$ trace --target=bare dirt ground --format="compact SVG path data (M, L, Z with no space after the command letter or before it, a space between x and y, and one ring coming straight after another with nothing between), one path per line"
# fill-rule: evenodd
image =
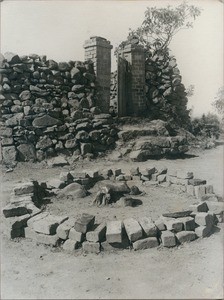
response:
M51 248L41 245L37 246L31 240L23 239L16 241L8 241L2 231L1 248L1 299L157 299L223 299L223 229L220 225L210 237L202 239L171 249L162 248L139 251L122 250L110 253L102 251L99 255L89 254L85 256L79 251L74 254L68 254L58 249ZM130 216L137 218L144 215L151 216L154 220L164 212L174 209L186 208L196 200L182 193L163 187L151 187L139 186L141 190L146 192L145 196L135 197L142 201L142 205L134 208L130 207L122 208L110 207L98 208L90 206L94 193L86 198L74 200L59 200L54 197L46 209L55 214L76 216L84 212L93 213L96 217L96 221L115 219L123 219ZM113 160L112 154L105 158L90 162L86 161L77 162L75 169L85 169L120 168L125 172L136 166L143 168L149 166L165 166L172 170L180 169L194 172L195 177L207 180L209 184L213 184L216 192L222 196L223 190L223 145L215 149L203 151L197 156L185 159L169 160L151 160L141 163L128 162L123 160ZM69 167L59 168L48 168L43 164L27 164L19 164L13 172L9 173L2 172L1 201L2 207L8 202L10 193L15 183L27 179L35 179L39 181L45 181L52 177L57 177L61 171L70 169Z

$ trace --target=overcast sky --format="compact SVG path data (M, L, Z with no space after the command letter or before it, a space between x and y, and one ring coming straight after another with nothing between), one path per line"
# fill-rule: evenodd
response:
M115 48L127 36L129 28L137 28L143 20L145 8L153 6L163 7L169 4L174 6L183 2L178 0L149 1L130 1L126 0L122 1L109 0L101 1L53 0L4 0L1 4L1 52L11 51L22 55L31 53L44 54L57 61L84 60L83 42L94 34L107 38ZM224 6L220 0L195 0L187 2L203 8L202 15L194 22L194 28L180 31L174 38L170 46L172 53L176 56L178 64L185 86L195 85L195 92L193 97L189 98L189 108L193 108L194 117L213 110L211 104L218 90L223 84L223 20ZM112 49L112 64L114 70L116 65Z

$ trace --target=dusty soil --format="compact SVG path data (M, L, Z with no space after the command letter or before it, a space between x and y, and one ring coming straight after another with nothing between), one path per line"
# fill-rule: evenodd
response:
M74 254L68 254L58 249L51 248L41 245L37 246L31 241L27 239L12 241L7 240L2 232L1 249L1 299L8 299L145 299L190 299L194 298L219 299L223 298L223 229L220 225L210 237L192 242L173 249L152 249L136 252L128 250L117 251L112 253L89 254L85 256L79 251ZM143 203L135 208L128 207L124 208L109 207L99 208L89 206L95 193L94 192L84 199L70 200L52 198L51 203L45 208L54 214L74 216L87 212L95 214L97 223L104 219L123 219L130 216L137 218L149 214L154 220L164 212L174 209L186 208L196 200L180 192L163 187L138 187L147 194L143 196L135 196ZM195 177L207 180L209 184L213 184L216 192L222 196L223 190L223 147L219 146L215 149L205 151L195 156L190 156L184 159L170 160L162 159L157 161L153 160L142 163L135 163L122 160L112 159L117 156L112 154L105 158L94 161L82 161L76 163L75 169L108 168L120 168L124 171L128 171L131 167L136 166L143 168L149 166L166 166L171 169L180 169L194 172ZM70 169L70 167L58 168L47 168L43 163L35 164L19 164L13 172L9 173L2 172L1 201L2 207L8 202L10 193L15 183L26 179L35 179L39 181L45 181L52 177L57 177L61 171Z

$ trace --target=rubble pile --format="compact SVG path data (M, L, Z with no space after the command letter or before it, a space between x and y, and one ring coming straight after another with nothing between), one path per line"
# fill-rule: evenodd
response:
M106 150L114 145L117 135L117 130L113 124L111 114L102 114L99 107L95 106L97 99L97 85L92 63L76 61L62 62L57 63L53 60L47 60L46 56L40 56L35 54L31 54L27 56L19 56L9 52L0 57L0 73L1 83L0 87L1 91L0 99L1 111L1 122L0 131L3 159L4 163L9 165L16 161L40 160L63 153L71 156L74 152L78 155L92 155Z

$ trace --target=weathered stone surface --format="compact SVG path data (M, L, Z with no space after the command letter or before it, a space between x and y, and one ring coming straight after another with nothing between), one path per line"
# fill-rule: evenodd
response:
M100 189L102 189L102 188L108 193L129 193L130 191L130 189L125 182L121 182L114 180L104 180L102 181L101 181L97 184Z
M24 115L21 111L20 113L17 113L15 114L10 118L5 121L5 125L9 127L12 127L20 125L21 120L23 119Z
M101 242L105 240L106 236L106 225L105 223L101 223L97 228L92 231L87 232L86 237L87 241L94 242Z
M174 219L170 218L164 218L164 223L167 229L168 230L176 232L182 231L183 229L183 223L178 219L172 218Z
M79 243L76 241L69 239L67 239L64 243L62 247L63 249L64 250L68 252L72 252L77 249L78 249Z
M4 219L4 222L10 230L18 229L26 227L27 225L28 220L31 218L30 214L26 214L24 215L15 217L11 217L6 219Z
M186 190L189 195L195 196L194 187L193 185L187 185L187 190Z
M197 236L198 237L204 237L208 236L211 232L212 231L212 227L208 226L210 227L204 226L200 226L196 228L195 229L195 233Z
M189 185L198 186L198 185L202 185L206 184L206 180L197 179L193 178L195 179L189 179Z
M13 138L9 137L3 137L1 140L1 144L3 147L8 146L9 146L13 145L14 141Z
M30 194L34 193L35 189L34 182L30 181L31 182L26 182L17 184L14 188L13 190L15 195L23 195Z
M166 182L166 177L168 177L164 174L165 175L162 174L157 176L157 181L160 183Z
M19 96L19 97L22 101L29 100L31 98L31 94L29 90L25 90L21 92Z
M159 245L158 241L156 237L147 237L149 238L142 239L134 242L133 245L133 249L136 250L141 250L151 248L157 247Z
M0 130L0 136L3 137L12 137L12 131L13 133L12 128L7 127L5 128L6 127L1 127Z
M87 253L94 253L98 254L100 251L100 244L97 242L92 242L86 241L82 243L82 247L84 252Z
M183 211L179 211L167 213L162 214L162 216L170 218L179 218L186 217L190 216L190 215L192 211L190 210L187 210Z
M183 231L176 233L176 235L178 242L182 244L182 243L189 242L195 240L197 236L194 231Z
M65 186L66 185L65 182L60 180L61 179L54 178L52 179L51 179L46 182L48 190L49 189L63 189Z
M181 170L178 170L176 175L178 178L185 179L192 179L194 177L193 172L188 172L190 171L186 172Z
M208 207L209 212L216 214L220 214L223 213L224 209L224 202L208 201L206 201L206 203Z
M130 242L134 242L141 238L143 234L142 229L140 225L136 220L132 218L128 218L123 221L126 232L128 237L130 241Z
M213 185L206 185L205 188L206 189L205 192L207 194L213 194L214 192L214 190Z
M31 144L19 144L21 145L17 146L18 156L18 160L21 161L26 161L35 160L36 158L36 154L34 146Z
M3 213L6 218L20 216L27 214L36 214L41 212L41 210L36 207L31 201L27 201L29 202L20 202L12 204L12 203L9 204L3 208Z
M184 226L184 230L187 231L194 231L195 227L195 223L194 218L193 218L189 216L187 217L182 217L178 219L178 220L182 222Z
M69 139L71 140L67 140L65 143L65 148L68 149L72 149L77 147L78 145L76 139Z
M61 123L61 121L52 117L48 115L45 115L34 119L32 125L36 128L42 128L56 125L60 125Z
M6 146L8 147L4 147L2 148L2 152L3 160L4 164L9 165L15 165L16 160L17 156L17 152L15 146Z
M95 216L89 214L83 213L81 217L75 222L75 226L74 227L76 231L80 232L85 234L86 232L91 230L93 228L95 220Z
M66 240L68 238L70 229L72 228L72 225L70 223L66 222L70 220L68 220L66 221L64 222L57 227L56 232L59 238L64 239L62 240Z
M83 198L87 195L87 191L86 190L81 184L75 182L70 184L61 190L58 194L59 196L64 197L70 196L73 197L74 201L77 198Z
M11 52L6 52L5 54L4 52L4 57L7 62L12 64L16 64L21 62L21 61L18 55Z
M172 247L176 246L176 238L174 234L175 233L173 233L170 231L163 231L161 235L161 237L162 243L164 247Z
M110 243L122 243L122 231L123 223L120 221L109 221L108 223L107 221L106 238L107 242Z
M129 206L133 207L136 201L132 197L124 196L125 197L121 197L116 203L116 206L123 207L125 207Z
M32 202L33 200L33 193L29 194L28 194L16 196L12 194L10 198L10 202L11 204L22 203Z
M50 159L48 159L47 164L48 162L48 166L53 167L61 167L69 164L67 160L66 161L65 157L61 156L58 156L54 157Z
M219 201L218 197L214 194L207 193L209 194L204 194L206 195L202 196L200 200L202 201L206 201L207 204L207 201L218 202Z
M199 199L205 195L206 193L206 189L205 185L198 185L194 187L194 191L196 198L200 198Z
M56 235L58 234L52 235L48 235L35 232L32 228L28 227L27 227L23 230L25 230L25 237L31 239L37 243L38 244L43 244L54 247L55 245L56 247L59 239L60 238Z
M47 136L42 136L36 144L36 149L39 149L44 150L52 146L52 144L53 144L51 139Z
M212 227L214 223L214 215L210 213L200 212L195 215L195 223L200 226L203 226Z
M157 228L151 219L146 217L144 217L139 220L139 223L141 226L145 235L148 237L153 237L157 236Z
M85 234L82 233L77 231L76 230L75 228L71 228L69 234L69 239L79 242L83 242L85 237Z
M160 217L159 219L155 221L155 225L158 229L160 231L165 231L166 229L166 225L164 223L164 219L163 221Z
M189 209L194 212L206 212L208 211L208 207L206 203L207 202L201 202L199 203L193 204L189 206Z
M56 234L56 230L59 225L60 224L64 221L68 219L68 217L54 216L49 214L49 215L39 220L35 220L32 225L33 230L39 233L47 234L48 235L52 235Z

